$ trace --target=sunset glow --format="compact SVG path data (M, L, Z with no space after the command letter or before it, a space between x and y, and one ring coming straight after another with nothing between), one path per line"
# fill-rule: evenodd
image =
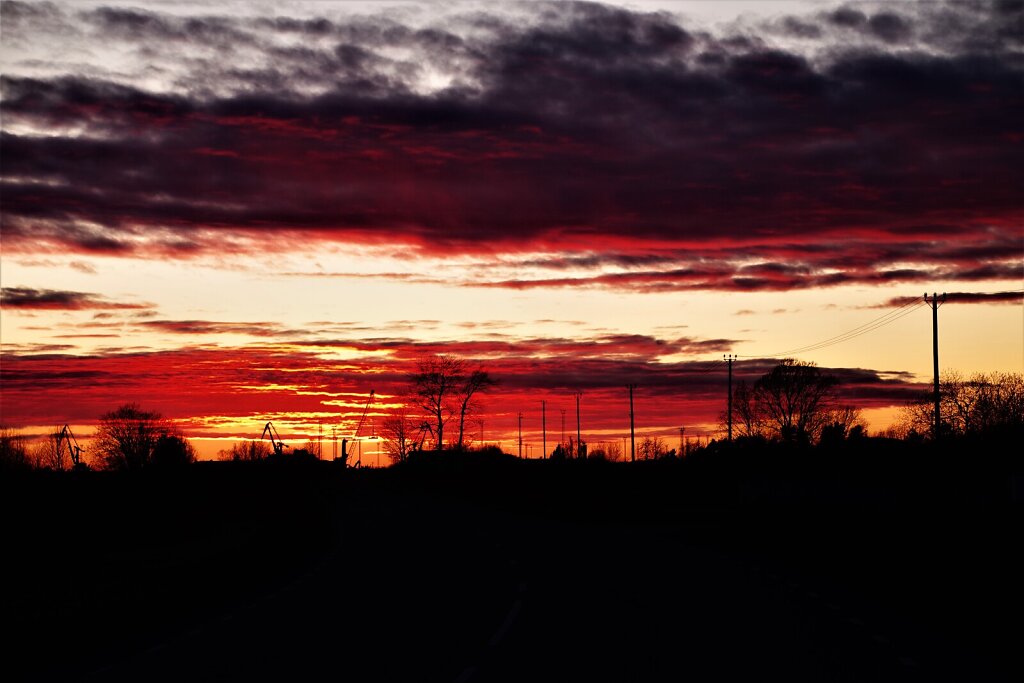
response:
M839 377L842 400L859 407L875 431L932 381L932 316L921 294L947 292L940 316L942 369L1024 372L1024 79L1019 4L726 2L434 4L398 3L4 3L2 7L2 369L1 423L35 435L67 423L86 440L101 414L129 401L173 419L206 458L273 421L288 444L351 438L372 390L364 439L402 402L407 376L423 354L455 354L482 366L500 383L486 395L471 438L513 449L519 412L532 457L541 455L541 401L546 401L547 449L576 427L574 392L581 391L580 431L587 442L620 441L629 434L627 385L635 384L637 432L678 443L680 426L689 437L718 437L726 392L724 353L739 354L735 377L753 381L784 355L811 361ZM378 441L364 440L364 462L375 465Z

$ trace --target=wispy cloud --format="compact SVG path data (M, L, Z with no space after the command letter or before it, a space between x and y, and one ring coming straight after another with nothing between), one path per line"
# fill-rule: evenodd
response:
M950 292L945 294L945 302L956 304L1024 304L1024 289L1014 291L986 292ZM923 300L923 296L919 297L902 296L892 298L885 302L874 307L883 308L900 306L914 302Z
M33 310L135 310L152 308L152 304L144 303L116 302L96 294L82 292L21 287L4 287L0 292L0 307L12 309Z

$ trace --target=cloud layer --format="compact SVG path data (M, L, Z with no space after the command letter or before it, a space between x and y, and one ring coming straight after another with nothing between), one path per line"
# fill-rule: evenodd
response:
M29 288L25 287L4 287L0 292L0 307L9 309L30 310L140 310L152 308L152 304L120 302L115 302L97 294L73 291Z
M556 441L558 409L566 408L574 422L573 392L583 391L581 418L587 440L618 439L628 432L627 384L637 384L636 407L640 429L672 436L680 425L688 425L690 434L715 432L726 395L725 363L671 360L670 356L691 341L670 342L637 335L577 340L523 338L499 341L442 341L422 344L402 339L340 339L330 342L252 345L235 348L201 345L165 351L136 351L114 348L86 356L65 354L60 348L21 349L3 354L5 420L13 425L92 424L103 413L126 401L135 401L178 421L192 437L217 436L255 437L268 419L287 427L289 433L313 434L319 419L348 435L354 428L371 388L378 396L372 413L379 422L407 390L407 377L422 354L445 352L478 359L500 384L485 397L482 413L489 439L507 438L515 431L517 412L525 412L531 433L539 428L540 399L548 400L549 438ZM864 408L898 405L916 396L923 388L907 373L835 367L827 370L840 378L843 399ZM735 363L734 380L754 381L777 361L755 358ZM74 401L37 401L39 394L74 396Z
M267 233L336 242L402 245L424 255L470 254L483 260L524 251L556 254L537 266L552 276L474 277L471 283L505 287L594 286L642 290L705 289L766 290L943 279L967 281L1021 277L1024 90L1020 2L904 4L882 12L851 5L712 33L664 13L644 13L590 3L529 3L495 11L449 6L443 19L428 12L379 12L371 15L323 16L286 17L186 15L140 9L4 2L3 163L5 249L176 257L249 250ZM57 37L71 45L93 47L99 56L79 63L38 52ZM565 252L582 250L590 261L566 261ZM123 56L104 58L103 45Z

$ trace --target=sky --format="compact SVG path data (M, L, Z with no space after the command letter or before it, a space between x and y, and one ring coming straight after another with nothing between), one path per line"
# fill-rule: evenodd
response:
M1024 370L1024 0L988 2L636 2L632 3L186 2L3 2L0 6L0 183L0 422L36 435L68 422L85 439L103 413L129 401L164 414L210 458L238 438L257 438L270 420L290 445L322 433L351 437L372 389L364 438L398 405L417 359L431 353L456 353L499 380L474 419L473 437L512 450L520 412L528 454L539 457L544 400L549 446L575 427L575 392L584 441L620 441L629 433L627 384L635 384L636 432L678 444L678 434L716 436L726 402L726 354L736 354L735 378L752 381L785 355L813 362L839 378L842 401L861 408L872 429L881 429L932 380L932 320L923 293L948 293L940 312L940 366L963 373Z

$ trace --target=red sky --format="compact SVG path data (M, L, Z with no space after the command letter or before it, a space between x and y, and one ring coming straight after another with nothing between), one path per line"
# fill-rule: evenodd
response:
M371 387L382 397L380 420L419 354L454 353L484 364L501 383L487 402L484 438L509 438L518 411L539 427L539 400L570 409L573 391L582 389L585 427L595 435L619 435L626 424L625 385L638 383L638 420L649 433L713 432L724 394L723 353L739 353L738 375L755 378L779 351L793 350L844 378L843 395L881 420L928 381L930 324L924 307L898 309L927 290L954 293L944 311L944 368L1024 371L1024 230L1022 224L1024 81L1020 64L1020 2L817 5L794 14L793 3L759 3L754 14L669 3L664 8L554 2L500 7L327 3L282 6L273 16L243 3L203 9L163 3L3 3L2 90L2 421L35 432L66 421L88 429L102 413L129 399L174 418L190 436L253 436L272 418L303 438L317 421L349 431ZM892 313L865 334L816 345Z

